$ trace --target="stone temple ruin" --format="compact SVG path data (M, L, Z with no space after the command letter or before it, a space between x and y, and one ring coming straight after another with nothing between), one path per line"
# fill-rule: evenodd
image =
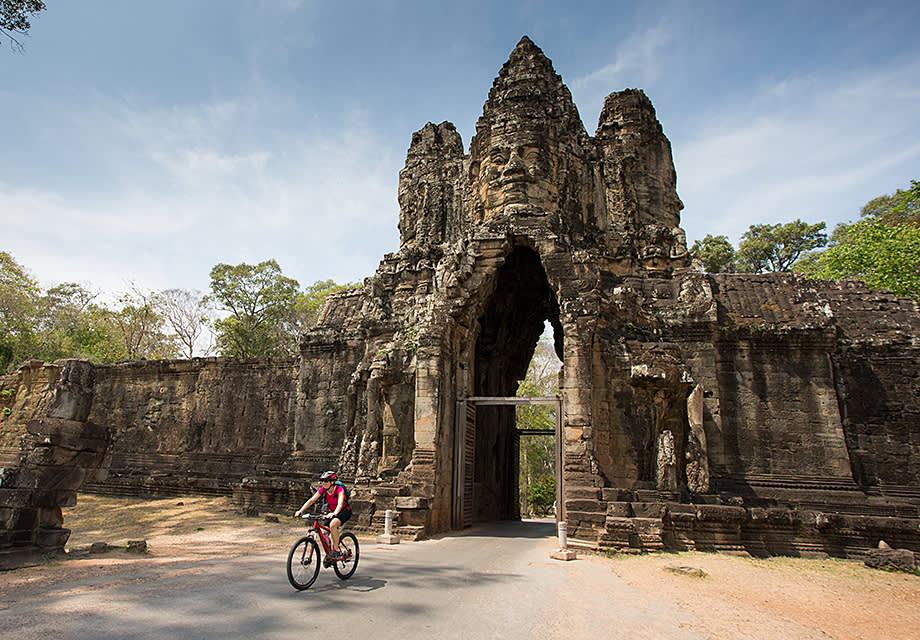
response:
M608 95L594 137L587 133L569 92L543 53L525 36L494 81L467 154L452 123L428 124L414 134L399 181L400 246L360 288L330 298L296 359L132 362L96 368L89 424L105 425L113 436L103 464L108 478L89 481L83 489L117 495L231 494L247 509L294 509L320 471L336 467L354 486L355 527L380 531L385 509L396 510L399 534L415 537L487 521L517 518L518 437L513 407L500 400L514 395L547 321L553 328L556 351L562 362L557 435L559 513L576 543L599 549L693 548L771 554L860 556L880 542L920 552L920 314L917 303L852 281L814 281L791 274L705 274L687 252L671 150L650 100L638 89ZM0 441L0 465L26 465L28 433L67 364L29 363L2 385L14 391ZM0 554L15 530L6 479L0 487Z

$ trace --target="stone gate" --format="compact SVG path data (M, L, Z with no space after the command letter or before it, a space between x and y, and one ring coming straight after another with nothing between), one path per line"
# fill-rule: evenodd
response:
M920 552L920 316L916 302L851 281L814 281L791 274L705 274L687 251L669 142L645 93L630 89L607 96L594 136L587 133L569 92L544 54L524 36L496 77L467 153L452 123L428 124L414 134L399 181L400 246L360 288L330 297L315 327L303 336L300 360L132 363L97 369L92 421L115 429L109 480L92 488L110 492L231 491L250 507L299 505L315 474L334 466L354 484L359 526L379 528L384 508L396 509L402 531L420 535L458 528L465 508L477 522L518 517L513 409L497 405L476 412L470 474L459 469L465 398L513 396L547 322L552 326L560 371L563 508L572 539L596 548L698 548L770 553L857 555L882 540ZM220 386L234 389L231 396L214 393Z

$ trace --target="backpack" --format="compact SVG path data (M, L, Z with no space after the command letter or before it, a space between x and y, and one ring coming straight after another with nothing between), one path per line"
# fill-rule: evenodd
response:
M350 509L350 493L347 487L340 481L336 480L334 484L342 488L344 492L345 498L345 504L343 508ZM325 499L325 491L323 491L323 496Z

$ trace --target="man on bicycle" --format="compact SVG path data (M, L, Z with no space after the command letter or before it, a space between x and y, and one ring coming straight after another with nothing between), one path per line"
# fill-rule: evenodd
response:
M333 547L332 559L337 559L341 557L339 549L339 535L341 526L351 518L351 508L348 502L344 486L336 482L338 476L332 471L326 471L320 478L321 486L316 492L293 516L298 517L308 510L321 497L325 497L324 511L328 511L329 525Z

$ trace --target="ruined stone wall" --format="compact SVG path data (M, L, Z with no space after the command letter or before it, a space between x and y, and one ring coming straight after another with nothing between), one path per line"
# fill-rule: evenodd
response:
M638 89L608 95L594 137L588 135L568 91L547 57L526 37L519 42L492 85L467 155L453 124L428 124L414 134L399 181L400 245L359 288L330 296L314 328L304 334L299 360L136 363L100 368L93 419L116 430L109 489L228 491L252 507L303 497L308 477L333 467L355 486L356 526L381 527L383 510L394 508L403 532L418 535L457 527L468 503L480 521L516 516L514 422L511 411L483 410L472 426L473 468L461 467L468 424L458 412L464 398L513 394L545 320L553 326L561 370L564 512L572 535L598 547L676 548L847 553L876 544L882 536L919 548L920 484L920 314L915 303L850 282L811 281L791 274L704 274L686 251L671 148L649 99ZM11 424L42 408L43 368L25 368L16 387Z
M211 358L186 361L139 361L98 368L96 397L90 419L114 429L115 443L111 453L110 477L105 484L92 486L96 491L121 493L173 493L187 491L229 493L231 484L246 476L286 471L290 465L299 363L296 359L246 360Z
M62 361L44 369L44 379L48 380L39 410L33 410L18 443L18 453L11 465L0 468L0 571L38 564L47 559L62 555L71 531L63 527L62 507L74 506L78 492L87 480L104 478L108 452L112 439L111 430L87 420L94 394L95 370L90 363L83 361Z

